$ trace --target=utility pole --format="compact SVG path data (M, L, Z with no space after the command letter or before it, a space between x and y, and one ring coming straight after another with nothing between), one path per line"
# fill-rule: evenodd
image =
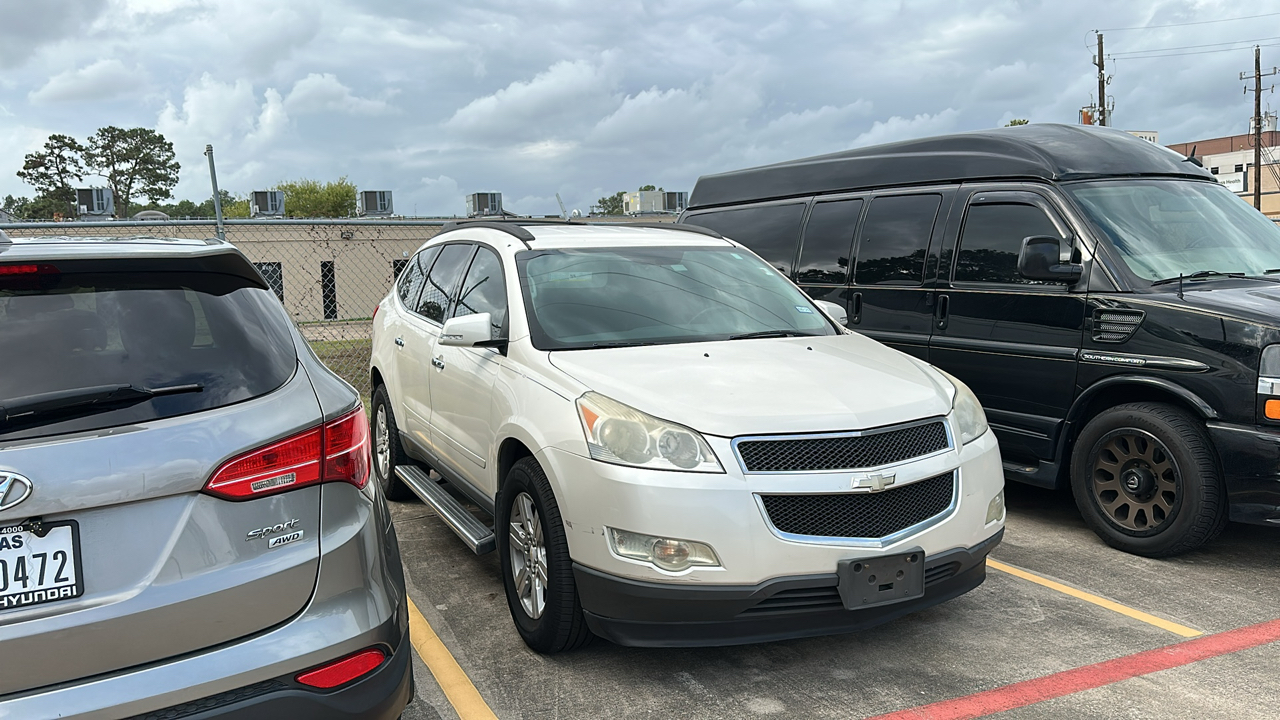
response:
M1097 54L1095 60L1095 64L1098 69L1098 126L1108 126L1108 115L1106 105L1106 83L1103 34L1099 32L1097 35Z
M1261 202L1261 173L1262 165L1261 160L1263 119L1261 109L1262 77L1277 74L1277 68L1273 68L1264 74L1261 70L1260 59L1260 46L1255 46L1254 74L1240 73L1240 80L1253 79L1255 97L1253 118L1254 162L1250 179L1253 187L1254 205L1256 209L1260 210Z

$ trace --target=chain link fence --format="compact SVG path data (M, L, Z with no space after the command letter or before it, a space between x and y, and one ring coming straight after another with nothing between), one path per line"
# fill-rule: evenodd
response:
M377 304L388 292L400 270L418 247L439 232L446 221L352 220L227 220L224 235L257 266L319 358L368 398L370 393L368 369L371 350L372 314ZM106 222L18 223L0 224L0 228L11 237L50 236L142 236L205 239L218 235L213 221L116 221Z

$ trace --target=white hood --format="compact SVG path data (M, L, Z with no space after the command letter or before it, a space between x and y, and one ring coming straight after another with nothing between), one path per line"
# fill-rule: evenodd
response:
M550 352L552 364L593 390L662 419L681 424L706 434L728 437L751 434L841 431L870 428L948 414L953 390L943 377L918 365L914 359L858 334L825 337L745 340Z

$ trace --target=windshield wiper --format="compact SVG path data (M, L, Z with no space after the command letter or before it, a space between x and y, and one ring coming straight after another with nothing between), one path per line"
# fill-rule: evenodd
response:
M1245 273L1241 272L1230 272L1226 273L1210 270L1203 270L1189 274L1156 280L1150 284L1154 286L1177 282L1181 280L1199 279L1213 277L1227 277L1236 278L1245 277Z
M599 342L571 349L591 349L614 348L622 348L657 345L659 343L651 341L618 341L616 342Z
M16 421L27 421L40 416L55 414L90 414L140 403L155 397L196 392L204 390L201 384L178 385L158 388L148 388L127 384L95 386L43 393L16 398L5 402L0 408L0 424L7 424Z
M816 335L810 333L806 333L790 330L766 330L734 335L729 336L728 340L752 339L757 338L775 338L798 337L811 337Z

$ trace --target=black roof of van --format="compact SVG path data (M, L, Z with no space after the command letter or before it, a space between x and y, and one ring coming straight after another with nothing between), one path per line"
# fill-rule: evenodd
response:
M1169 149L1115 129L1059 124L1031 124L897 142L714 175L700 176L689 199L688 209L851 190L930 183L945 183L987 179L1034 179L1051 181L1124 176L1170 176L1212 180L1212 174Z

